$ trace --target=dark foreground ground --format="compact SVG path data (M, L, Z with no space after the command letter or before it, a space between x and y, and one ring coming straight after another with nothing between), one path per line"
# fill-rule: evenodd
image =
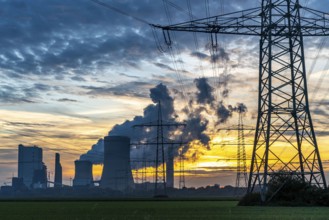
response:
M312 220L323 219L329 219L329 208L323 207L238 207L236 201L50 201L52 202L44 201L6 201L8 202L0 201L0 219L3 220L33 220L69 220L82 219L95 220L116 219L120 220L129 219L141 219L145 220L166 219L209 219L213 220L217 219L221 220L230 219L234 219L239 220L244 219L257 220L255 219L268 220L275 219L279 220L292 219L300 220L307 219Z

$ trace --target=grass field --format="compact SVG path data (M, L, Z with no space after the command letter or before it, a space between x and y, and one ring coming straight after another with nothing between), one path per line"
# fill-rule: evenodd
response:
M274 219L278 220L293 219L298 220L307 219L312 220L323 219L329 219L329 208L323 207L240 207L236 206L237 202L233 201L92 201L70 202L49 202L41 201L39 202L0 202L0 219L3 220L33 220L74 220L76 219L91 220L119 219L117 220L132 219L137 220L141 219L145 220L166 219L207 219L218 220L233 219L239 220L246 219L254 220L258 219L265 220L270 220Z

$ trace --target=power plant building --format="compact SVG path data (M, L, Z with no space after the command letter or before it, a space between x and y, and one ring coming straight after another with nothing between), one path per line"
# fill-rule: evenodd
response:
M76 160L75 163L75 176L73 180L73 187L89 187L94 186L93 177L92 167L92 163L90 161L86 160Z
M12 188L16 191L22 190L26 189L26 187L23 182L23 178L13 177L12 180Z
M55 172L54 183L54 187L62 187L62 167L60 161L60 155L61 154L57 153L55 155Z
M32 183L32 188L35 189L41 189L47 188L47 182L48 184L47 177L47 167L43 164L41 169L38 169L34 170L33 178Z
M131 169L130 160L130 138L123 136L105 136L104 139L104 164L100 183L100 187L114 189L112 190L125 191L134 188L134 183Z
M20 144L18 147L18 178L22 178L23 182L26 187L31 189L34 188L44 188L47 186L47 182L46 167L43 162L43 156L42 149L36 146L24 146Z

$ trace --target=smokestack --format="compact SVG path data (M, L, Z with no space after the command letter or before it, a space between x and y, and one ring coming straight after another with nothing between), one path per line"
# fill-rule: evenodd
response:
M100 187L106 188L110 188L114 190L124 191L128 189L134 188L134 183L131 170L130 161L130 138L123 136L106 136L104 139L104 163L102 175L100 185Z
M60 163L60 155L61 154L57 153L55 155L55 172L54 183L54 187L62 187L62 167Z
M73 187L93 186L93 179L92 168L92 164L90 161L84 160L76 160L75 163L75 176L73 182Z
M167 188L174 188L174 161L173 146L169 147L167 152L166 169L166 179L167 177L166 184Z

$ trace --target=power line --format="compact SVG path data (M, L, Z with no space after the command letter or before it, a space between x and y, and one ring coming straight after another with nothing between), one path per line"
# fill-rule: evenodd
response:
M186 0L188 8L189 16L191 20L195 19L195 16L193 15L192 8L190 0ZM196 34L197 33L193 32L193 38L196 50L199 53L200 52L199 47L198 39ZM204 69L202 63L202 62L199 58L199 67L203 77L204 77Z
M140 22L145 24L149 25L151 24L147 21L143 19L136 16L135 16L123 11L122 10L115 7L107 3L101 2L103 1L95 0L89 0L101 6L116 12L127 17L129 17Z
M175 51L172 46L172 42L170 39L170 43L167 44L169 49L170 54L177 78L180 85L180 86L183 96L187 103L188 104L188 100L186 99L187 95L186 89L183 83L182 77L180 73L180 72L183 72L185 69L184 64L183 66L182 62L178 62L183 59L180 56L181 53L179 48L177 46ZM167 1L165 0L163 0L163 4L165 11L166 16L169 24L170 26L173 22L172 21L172 17L168 8ZM175 41L176 37L176 35L177 34L173 33L172 37ZM180 71L178 67L179 63L180 65L180 67L181 71ZM170 38L169 32L168 34L168 38ZM176 53L178 57L178 60L176 58ZM188 106L187 104L188 108L189 108L189 104Z
M311 65L311 67L308 73L308 77L310 77L310 76L313 72L315 68L317 62L319 58L320 54L325 46L326 46L327 41L327 37L326 37L322 39L319 46L316 56Z
M329 58L326 63L323 71L320 76L314 89L311 96L310 101L313 101L316 97L324 81L325 76L328 75L329 71Z
M165 0L167 3L169 5L181 12L187 15L187 16L191 16L191 14L190 10L186 10L181 7L178 5L168 0ZM192 14L193 17L196 18L197 18L197 17Z

